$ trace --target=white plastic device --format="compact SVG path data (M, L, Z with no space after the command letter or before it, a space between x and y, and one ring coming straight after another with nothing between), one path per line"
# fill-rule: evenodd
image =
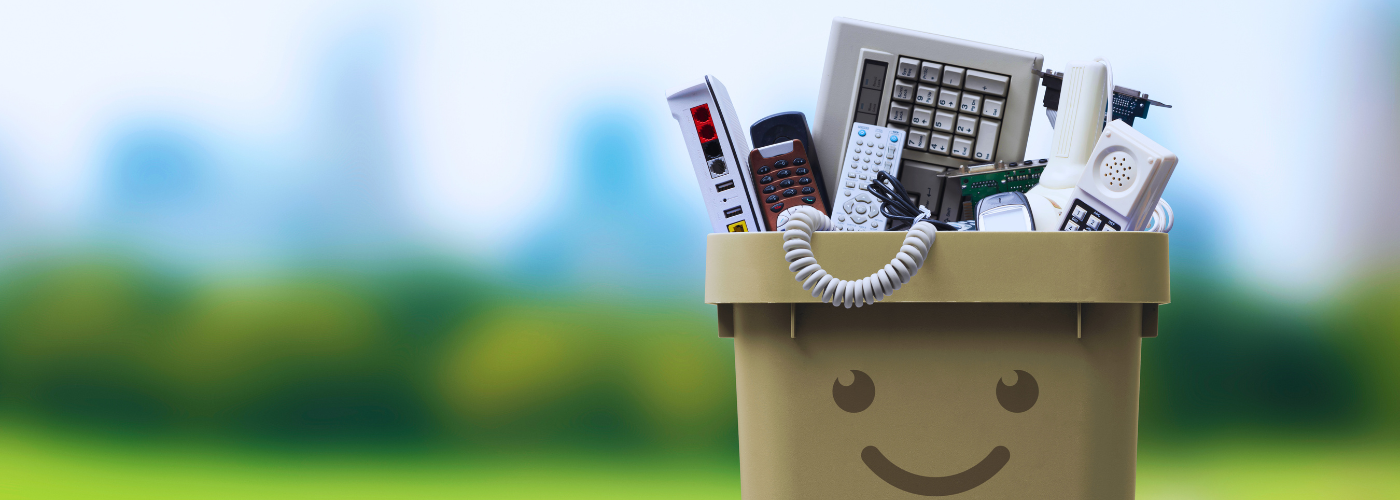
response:
M860 307L877 302L892 294L910 280L919 270L925 261L934 241L937 231L936 227L925 219L918 220L908 231L901 247L891 262L868 277L850 281L838 279L823 270L812 252L811 240L814 232L836 230L830 218L811 206L799 206L782 212L777 222L777 230L783 232L783 251L796 280L803 283L803 290L812 290L812 295L835 306ZM925 211L923 217L931 216Z
M1177 156L1120 120L1114 120L1104 130L1091 153L1089 167L1085 168L1075 188L1061 220L1054 229L1066 231L1138 231L1149 229L1149 223L1158 209L1161 195L1166 186L1177 163ZM1153 225L1168 225L1157 229L1163 232L1170 229L1169 222L1159 222Z
M1112 79L1107 61L1076 61L1068 64L1065 70L1056 126L1054 130L1050 157L1037 185L1026 193L1039 230L1046 231L1057 230L1076 183L1089 163L1089 157L1103 128Z
M880 211L880 203L869 194L868 187L876 178L879 172L883 171L896 178L899 174L900 160L903 149L903 133L897 130L865 124L855 123L843 156L842 168L838 177L838 191L834 191L832 212L833 224L838 230L859 231L879 231L885 229L887 221Z
M744 128L740 123L726 89L714 76L706 75L700 81L668 94L667 101L673 116L678 122L686 145L714 232L745 232L766 230L747 167L747 157L750 151Z
M855 122L907 130L903 159L943 169L1001 160L1016 161L1023 159L1039 83L1042 55L961 39L844 18L835 18L832 23L813 128L819 158L837 158ZM828 193L836 193L843 178L826 177ZM920 183L905 183L918 190Z

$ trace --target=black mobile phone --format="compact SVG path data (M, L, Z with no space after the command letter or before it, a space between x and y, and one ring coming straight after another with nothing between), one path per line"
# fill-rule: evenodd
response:
M805 146L808 161L823 207L831 207L821 167L816 154L816 146L812 139L805 116L800 112L784 112L771 115L761 119L751 125L750 132L752 147L756 149L797 139Z
M1034 220L1027 198L1023 193L1012 191L987 196L979 201L976 210L976 222L978 231L1035 231Z

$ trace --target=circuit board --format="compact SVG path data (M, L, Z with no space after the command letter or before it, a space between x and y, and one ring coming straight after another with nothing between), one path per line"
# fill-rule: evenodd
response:
M975 208L981 199L999 193L1015 191L1025 193L1038 184L1040 176L1049 160L1045 159L1006 163L1002 162L969 167L948 174L944 196L940 211L949 221L968 220L975 218Z

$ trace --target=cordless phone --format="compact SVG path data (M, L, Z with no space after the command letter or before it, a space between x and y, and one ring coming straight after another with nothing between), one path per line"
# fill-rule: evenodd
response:
M805 115L800 112L784 112L768 116L757 121L750 126L751 141L754 148L759 148L798 139L807 153L806 159L816 186L816 192L824 207L830 207L830 200L822 169Z
M758 189L767 228L776 228L779 214L790 208L802 205L811 206L819 210L824 214L828 212L825 202L819 194L820 181L816 180L808 152L801 140L791 140L755 149L750 152L749 161L750 171L753 176L753 185Z

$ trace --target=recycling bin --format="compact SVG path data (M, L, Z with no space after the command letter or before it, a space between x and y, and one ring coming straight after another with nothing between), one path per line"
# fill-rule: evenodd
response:
M711 234L707 243L705 301L717 305L719 336L734 338L742 496L746 499L802 499L825 498L901 499L947 495L962 499L1122 499L1134 496L1141 338L1156 336L1158 307L1170 300L1168 236L1160 233L940 232L922 269L904 286L882 302L858 308L833 307L804 292L783 258L781 233ZM904 232L816 232L812 248L823 269L844 280L864 277L885 265L900 247Z

